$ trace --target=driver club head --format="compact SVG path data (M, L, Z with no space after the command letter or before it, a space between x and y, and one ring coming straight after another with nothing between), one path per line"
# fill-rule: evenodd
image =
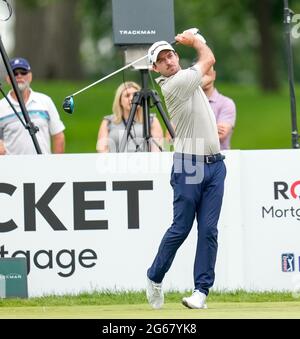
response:
M73 96L69 96L65 98L63 103L63 107L64 111L70 114L72 114L74 111L74 101Z

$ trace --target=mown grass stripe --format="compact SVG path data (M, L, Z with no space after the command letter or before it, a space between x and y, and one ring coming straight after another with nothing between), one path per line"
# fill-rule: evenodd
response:
M146 297L144 291L114 291L105 290L101 291L96 291L92 293L84 292L77 295L50 295L39 297L24 299L4 299L0 300L0 307L8 307L43 306L61 306L84 305L133 305L147 303ZM237 290L233 291L212 291L208 298L208 302L220 303L229 302L239 303L248 302L285 302L289 301L293 302L300 301L299 297L291 292L287 291L279 292L280 291L258 292L248 292L241 290ZM183 296L189 295L192 291L186 291L185 293L173 291L165 294L166 303L179 303Z

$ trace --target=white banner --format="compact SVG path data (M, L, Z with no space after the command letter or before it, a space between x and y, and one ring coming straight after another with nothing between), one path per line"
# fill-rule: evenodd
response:
M243 218L244 236L243 240L244 248L244 285L245 289L291 290L295 292L300 289L300 278L299 267L300 245L299 241L300 237L300 163L299 152L295 150L271 150L267 151L241 151L241 199L243 203Z
M126 153L122 154L93 154L21 156L0 156L1 173L0 186L0 257L26 256L29 268L28 280L29 296L35 296L53 293L58 294L107 289L141 290L145 288L146 269L151 265L163 234L172 222L172 190L169 184L173 153ZM219 226L219 248L214 289L283 289L296 290L299 273L300 208L299 204L300 186L298 150L272 151L226 151L227 173L224 200ZM193 267L196 242L196 226L178 251L173 264L164 281L165 289L193 289Z

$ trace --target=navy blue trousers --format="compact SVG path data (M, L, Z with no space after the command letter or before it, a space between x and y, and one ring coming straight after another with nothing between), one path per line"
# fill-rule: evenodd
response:
M226 168L223 160L208 164L198 160L194 155L181 158L177 158L175 153L171 176L171 184L174 190L173 211L173 222L170 228L166 232L162 239L156 256L151 266L147 272L148 278L155 282L160 283L169 269L173 261L177 251L187 237L191 230L195 217L196 217L198 230L196 251L194 265L194 288L208 295L210 287L213 285L215 277L215 266L218 244L217 240L218 234L217 225L221 209L224 189L224 182L226 174Z

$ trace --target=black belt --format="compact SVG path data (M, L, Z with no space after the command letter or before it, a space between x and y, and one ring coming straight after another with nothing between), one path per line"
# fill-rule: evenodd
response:
M194 161L199 162L203 162L207 164L209 164L224 160L225 158L225 156L224 155L220 153L209 155L198 155L183 153L179 153L175 152L174 155L174 159L179 159L183 161L185 160L186 161L190 160L194 162Z
M204 162L208 164L213 163L224 160L225 158L226 157L222 154L220 153L216 153L218 154L209 155L205 155L204 158Z

